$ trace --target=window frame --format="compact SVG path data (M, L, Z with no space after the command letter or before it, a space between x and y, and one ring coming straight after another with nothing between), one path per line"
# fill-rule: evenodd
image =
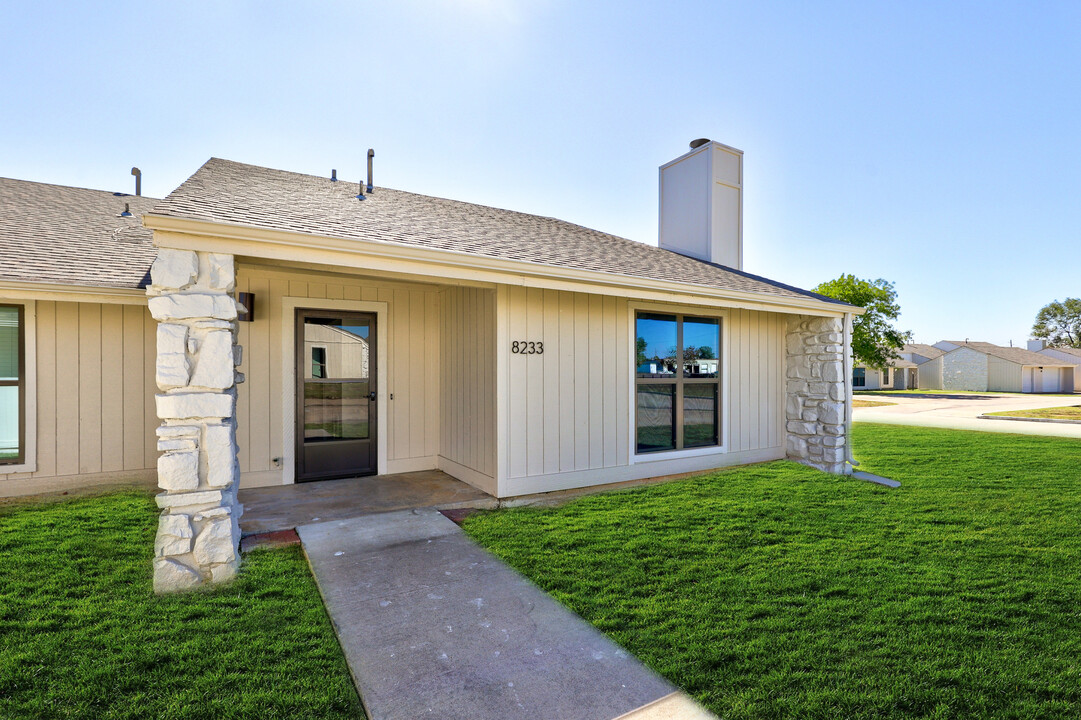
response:
M866 387L866 368L862 367L854 367L852 377L852 388L861 387ZM861 374L858 376L859 382L856 382L857 378L857 371Z
M629 420L629 455L632 463L723 453L727 452L728 410L728 313L709 308L686 306L639 304L629 306L631 371L630 376L630 399L632 411ZM673 316L676 320L677 363L678 371L670 377L639 378L637 370L637 322L640 314L659 314ZM642 385L675 385L674 416L675 449L638 451L638 388ZM717 439L714 445L683 447L684 419L683 387L686 383L717 387L716 417ZM684 378L683 339L683 322L687 318L716 321L718 328L717 378Z
M36 392L36 360L31 361L36 355L35 330L35 301L4 298L0 298L0 306L17 308L19 313L18 326L19 377L17 381L0 381L6 387L18 386L20 414L18 432L19 454L15 459L0 461L0 476L17 473L36 472L36 404L34 400Z

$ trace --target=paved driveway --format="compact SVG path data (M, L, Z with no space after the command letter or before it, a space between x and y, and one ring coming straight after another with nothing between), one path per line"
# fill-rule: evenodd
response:
M1081 393L1072 396L1018 395L1004 395L991 393L976 395L951 394L945 392L932 395L891 396L856 395L858 399L896 403L895 405L867 408L853 408L853 420L857 422L870 422L985 431L1081 438L1081 424L1007 421L978 419L984 413L1012 410L1081 405Z

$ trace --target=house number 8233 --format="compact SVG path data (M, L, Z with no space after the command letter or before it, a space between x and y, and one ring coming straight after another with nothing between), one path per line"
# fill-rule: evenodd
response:
M511 350L512 354L543 354L544 350L542 341L513 341L511 345Z

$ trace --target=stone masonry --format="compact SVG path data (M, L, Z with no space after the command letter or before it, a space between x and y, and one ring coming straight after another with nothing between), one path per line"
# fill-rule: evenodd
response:
M158 484L163 490L155 499L162 510L155 544L154 585L155 592L175 591L234 578L239 565L239 519L242 509L237 500L239 473L236 438L236 384L244 380L236 370L241 358L236 339L237 305L232 296L235 282L234 256L163 248L152 265L149 310L158 322L156 380L161 393L156 396L157 413L163 424L158 429Z
M786 400L787 457L830 473L847 474L846 453L846 386L845 379L843 327L841 319L800 316L791 316L788 321L786 340L787 379Z

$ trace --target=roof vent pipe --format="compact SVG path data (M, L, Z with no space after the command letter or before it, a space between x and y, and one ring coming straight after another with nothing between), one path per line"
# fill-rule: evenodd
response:
M331 182L337 182L338 180L336 174L336 169L332 169L331 180Z
M131 175L135 176L135 196L141 196L141 170L137 167L133 167L131 170Z
M130 211L130 207L129 203L125 203L124 211L117 216L120 217L132 217L132 213Z
M373 167L374 149L369 148L367 152L367 192L370 193L373 191Z

